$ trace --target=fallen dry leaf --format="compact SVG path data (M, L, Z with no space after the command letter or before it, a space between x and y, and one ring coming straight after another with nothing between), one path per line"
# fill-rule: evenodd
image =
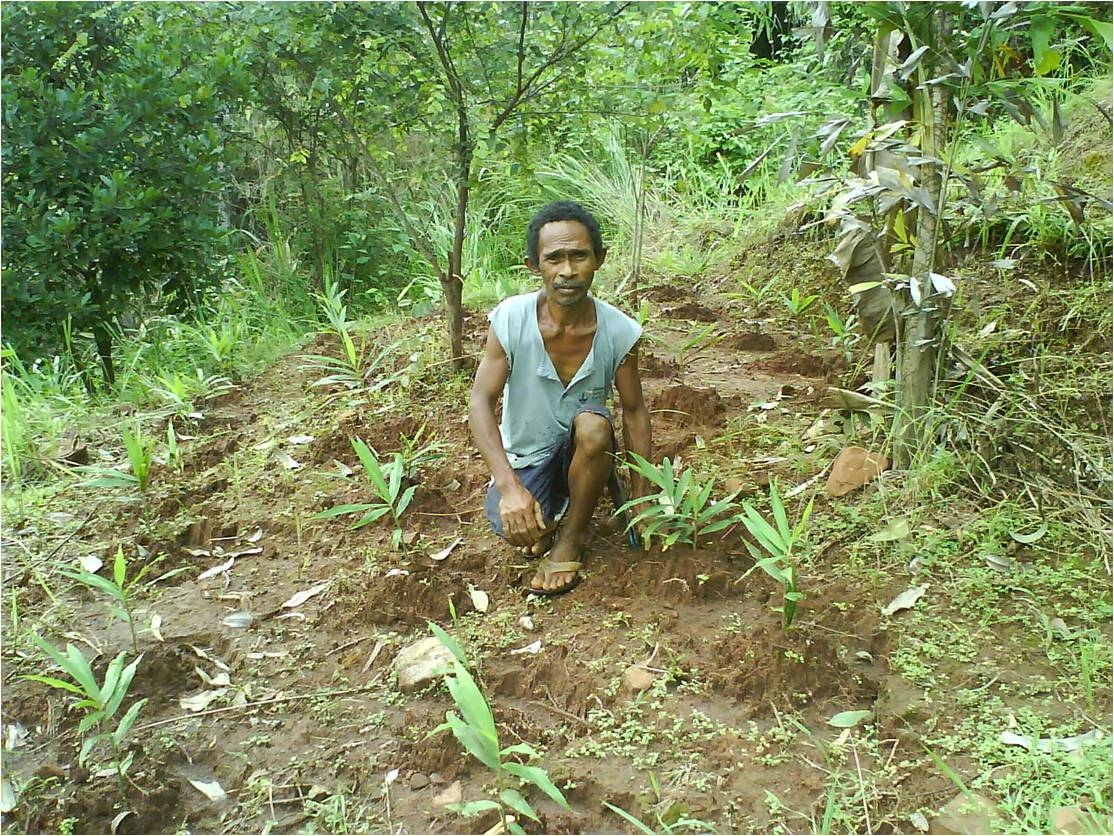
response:
M275 460L286 469L291 470L300 468L301 464L288 454L281 450L276 450L274 455Z
M198 581L206 580L219 574L225 573L232 568L235 562L235 558L233 557L226 561L201 573L198 577Z
M189 778L189 783L197 789L211 801L216 802L222 801L228 796L218 781L200 781Z
M463 542L463 537L457 537L445 548L428 556L433 560L439 562L448 558L452 551Z
M471 600L476 610L482 613L486 613L490 602L488 594L484 591L475 589L471 584L468 588Z
M324 582L308 589L297 593L282 604L282 608L292 608L297 607L304 603L311 598L317 595L323 591L329 586L328 582Z
M889 616L901 610L912 608L928 589L928 584L923 586L913 587L904 591L892 600L882 611L882 615Z
M150 633L157 641L161 642L165 641L161 633L161 627L162 619L159 614L155 614L152 618L150 625Z
M204 710L215 700L223 696L227 693L227 688L222 688L215 690L208 690L189 697L181 697L178 702L183 709L193 712L199 712Z

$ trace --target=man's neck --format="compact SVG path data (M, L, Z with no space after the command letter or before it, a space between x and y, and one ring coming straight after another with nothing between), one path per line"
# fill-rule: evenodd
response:
M574 326L593 323L595 319L595 307L594 298L590 295L576 305L568 307L557 304L545 294L543 289L542 294L542 306L545 310L548 318L551 322L560 327Z

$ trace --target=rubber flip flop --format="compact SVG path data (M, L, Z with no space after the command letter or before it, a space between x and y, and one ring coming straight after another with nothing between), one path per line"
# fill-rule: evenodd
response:
M549 597L560 595L568 592L575 588L581 581L583 576L579 573L584 565L579 561L555 562L544 556L536 568L547 576L558 573L577 572L573 580L563 586L551 589L539 589L528 585L525 587L527 594Z

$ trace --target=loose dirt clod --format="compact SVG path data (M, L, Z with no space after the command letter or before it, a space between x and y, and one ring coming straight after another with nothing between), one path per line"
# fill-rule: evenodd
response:
M855 490L880 475L889 465L888 459L883 455L870 452L861 447L852 446L844 448L832 464L832 471L826 483L826 491L830 497L841 497Z

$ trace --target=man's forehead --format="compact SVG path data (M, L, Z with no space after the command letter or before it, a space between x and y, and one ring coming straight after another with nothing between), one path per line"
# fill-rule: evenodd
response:
M558 221L552 221L542 226L539 232L539 242L541 249L550 249L560 247L570 247L591 248L591 237L587 228L583 223L573 220L562 220Z

